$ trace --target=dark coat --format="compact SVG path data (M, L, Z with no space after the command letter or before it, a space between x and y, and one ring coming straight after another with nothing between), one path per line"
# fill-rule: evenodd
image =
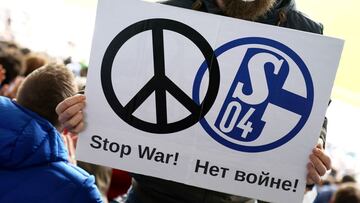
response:
M257 22L289 28L303 31L321 34L323 33L323 27L321 24L314 21L310 19L301 12L296 10L295 0L277 0L273 8L264 16L257 20ZM202 6L197 10L201 11L215 14L224 15L220 9L216 5L215 0L203 0ZM192 6L196 0L169 0L164 2L164 4L171 5L184 8L192 8ZM285 13L285 18L281 18L281 13Z

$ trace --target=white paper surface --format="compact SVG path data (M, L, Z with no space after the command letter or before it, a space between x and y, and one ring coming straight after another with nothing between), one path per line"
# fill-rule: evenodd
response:
M104 0L99 2L86 91L87 105L85 110L87 127L81 135L78 143L77 157L81 160L227 193L276 202L301 202L305 189L306 166L310 152L317 142L343 46L342 40L292 30L153 3L130 0L118 1ZM210 48L216 52L218 64L218 73L214 64L216 59L208 53L208 64L212 63L210 76L208 65L202 65ZM199 105L210 90L214 97L207 98L205 103L213 104L203 119L201 112L206 111L206 106Z

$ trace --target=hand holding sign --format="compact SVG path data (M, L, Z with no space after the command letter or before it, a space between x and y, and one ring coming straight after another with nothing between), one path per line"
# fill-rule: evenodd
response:
M307 165L307 184L321 184L321 176L325 175L326 171L331 169L331 161L330 157L326 154L325 153L322 144L317 144L317 146L312 150L312 154L309 157L310 162Z
M73 133L78 133L82 131L84 127L83 114L83 110L85 106L85 96L83 95L76 95L66 99L57 105L56 109L56 113L57 113L59 117L58 118L63 127Z

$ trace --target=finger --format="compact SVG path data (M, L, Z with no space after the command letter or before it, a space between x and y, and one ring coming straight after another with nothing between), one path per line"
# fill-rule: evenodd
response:
M85 101L86 97L83 95L79 94L68 98L58 104L56 108L56 113L59 115L67 109L75 104L80 103Z
M313 154L315 154L321 161L325 166L327 170L330 170L331 168L331 161L330 157L326 154L325 155L324 150L321 150L317 148L313 149Z
M322 162L316 155L312 154L309 156L311 163L312 163L314 168L316 169L317 173L321 176L325 174L326 172L326 168Z
M316 148L323 150L323 142L319 137L319 140L316 146Z
M314 167L312 163L308 163L307 167L308 171L307 177L309 185L310 184L314 183L318 184L321 184L321 178Z
M69 133L72 140L77 140L78 138L78 134L74 133Z
M65 146L67 148L68 145L66 135L65 134L61 134L62 139Z
M85 126L84 122L80 122L75 128L70 131L73 133L79 133L83 130Z
M75 151L73 141L69 135L66 136L68 144L69 155L72 157L75 155Z
M71 119L75 117L76 117L76 115L84 109L85 105L85 103L83 102L79 103L77 103L71 106L64 111L60 114L59 115L58 120L63 124L67 123L72 124L70 123L74 121L71 121Z
M68 144L67 150L68 149L69 158L69 162L75 165L76 165L75 153L75 149L73 144L71 136L69 134L66 136Z
M76 127L83 119L83 115L82 111L77 111L77 112L70 120L64 121L63 122L63 126L67 129L72 129ZM61 120L60 116L59 119L60 120Z
M73 141L74 146L75 150L77 145L78 136L74 134L71 135L72 142Z
M307 169L307 173L306 184L310 184L308 185L314 184L314 182L310 176L309 170L310 172L311 168L312 166L313 168L312 163L309 162L306 167Z

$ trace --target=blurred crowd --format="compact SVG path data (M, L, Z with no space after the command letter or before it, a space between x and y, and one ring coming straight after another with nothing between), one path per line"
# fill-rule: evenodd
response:
M76 62L72 61L71 57L63 59L51 56L46 53L33 51L29 48L23 47L18 44L14 42L4 41L0 41L0 70L2 74L0 79L1 83L0 95L5 96L11 98L15 98L18 89L21 83L25 77L38 68L46 64L51 63L62 63L72 70L75 76L78 83L79 88L83 88L85 81L87 73L87 67L84 63Z
M87 70L87 66L82 63L74 61L70 57L66 58L60 58L51 56L46 53L41 53L33 51L30 48L24 47L14 42L4 41L0 41L0 96L15 99L19 89L27 76L36 70L49 64L60 64L68 68L73 73L78 90L84 90L86 81ZM75 150L77 138L76 134L71 133L64 129L61 135L68 152L68 162L78 166L95 176L95 183L101 194L103 202L109 202L117 200L121 201L129 188L131 184L131 178L128 172L78 161L76 161Z
M355 178L353 174L347 174L339 176L338 172L334 169L333 169L324 177L321 185L317 185L315 189L317 194L313 203L360 203L360 189L359 184Z

